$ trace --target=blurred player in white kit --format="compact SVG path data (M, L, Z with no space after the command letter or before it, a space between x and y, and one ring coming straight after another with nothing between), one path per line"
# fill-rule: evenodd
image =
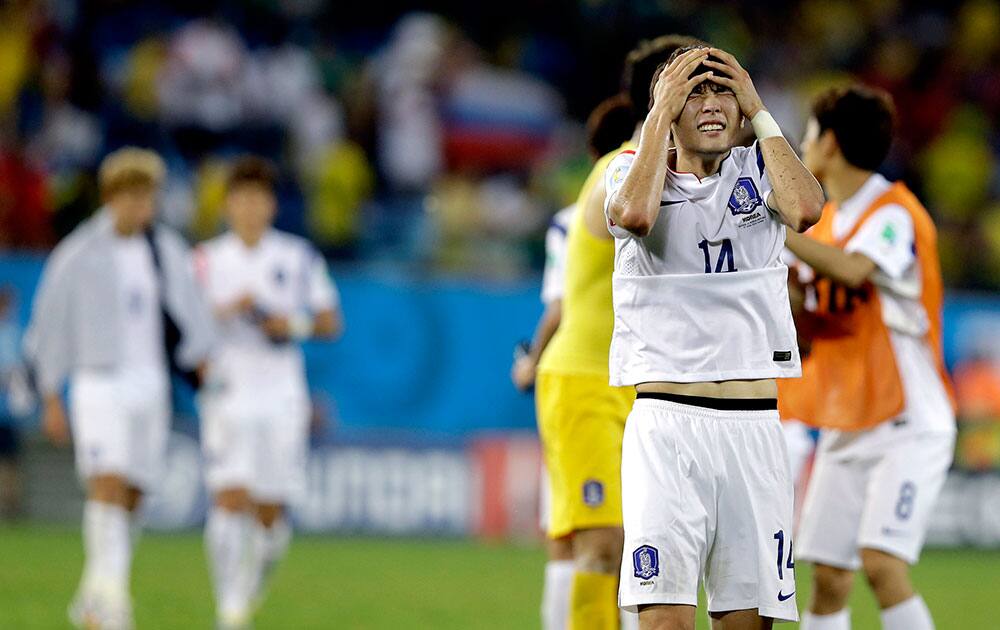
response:
M154 223L157 193L166 171L162 159L152 151L126 147L107 156L99 168L99 183L104 206L63 240L49 257L35 299L30 327L25 343L44 402L43 430L57 444L67 443L71 427L78 472L86 484L87 497L83 518L85 565L77 596L70 607L70 621L77 627L112 629L133 627L129 585L132 554L140 528L138 513L141 497L160 479L170 422L170 367L190 377L195 369L203 373L212 342L212 319L193 278L189 249L178 234ZM67 378L69 382L69 425L61 396Z
M237 160L230 174L225 204L229 231L199 246L196 253L196 270L218 321L220 336L212 387L202 398L202 435L208 487L214 499L205 528L206 549L214 581L218 623L221 628L247 627L261 600L268 574L290 545L291 530L285 516L285 507L303 487L309 430L310 404L303 355L298 342L314 337L333 338L343 331L338 294L320 254L304 239L274 229L272 225L277 209L274 168L264 159L250 156Z

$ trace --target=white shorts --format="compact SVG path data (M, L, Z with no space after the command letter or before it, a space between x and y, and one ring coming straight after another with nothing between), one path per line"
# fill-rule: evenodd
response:
M89 371L73 375L69 392L69 413L73 436L77 469L80 477L85 480L98 475L114 474L124 476L130 484L145 491L150 491L161 477L170 422L170 398L168 378L165 373L144 375Z
M642 604L678 604L697 605L699 581L703 578L710 612L757 609L762 616L797 621L792 543L793 493L781 425L776 411L724 411L642 397L636 401L625 428L622 459L623 510L625 539L618 604L632 611Z
M782 423L783 432L789 456L790 473L793 484L797 484L805 465L814 449L814 443L809 431L809 427L801 422L794 420L787 420Z
M952 461L954 449L954 435L945 433L910 436L886 445L882 451L848 458L832 455L821 448L818 452L804 501L798 535L797 558L855 571L861 567L859 550L863 548L882 550L913 564L917 561L924 542L931 513Z
M210 492L238 488L247 489L254 500L267 503L288 504L304 490L306 461L308 449L310 407L304 396L263 394L256 396L222 394L202 400L202 442L206 471L206 482Z

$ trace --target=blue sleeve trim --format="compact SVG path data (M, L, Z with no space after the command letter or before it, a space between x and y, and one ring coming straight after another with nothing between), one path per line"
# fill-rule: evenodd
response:
M763 176L764 172L764 161L762 153L760 148L759 141L754 143L756 152L757 164L759 171L759 176Z

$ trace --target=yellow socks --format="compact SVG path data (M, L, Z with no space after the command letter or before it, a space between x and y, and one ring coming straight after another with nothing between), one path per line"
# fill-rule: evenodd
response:
M573 577L573 581L570 602L570 611L569 630L619 630L619 611L617 605L617 576L603 573L583 572L576 572Z

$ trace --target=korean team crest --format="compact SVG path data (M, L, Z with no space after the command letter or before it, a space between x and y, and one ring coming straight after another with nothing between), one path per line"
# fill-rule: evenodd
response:
M592 507L597 507L603 504L604 500L604 488L602 482L592 479L585 481L583 488L583 500L586 505Z
M648 545L642 545L633 552L634 577L647 580L654 576L659 575L659 570L658 551L655 547Z
M763 204L759 191L751 178L747 177L741 177L737 181L729 200L728 206L733 215L744 214L750 214Z

